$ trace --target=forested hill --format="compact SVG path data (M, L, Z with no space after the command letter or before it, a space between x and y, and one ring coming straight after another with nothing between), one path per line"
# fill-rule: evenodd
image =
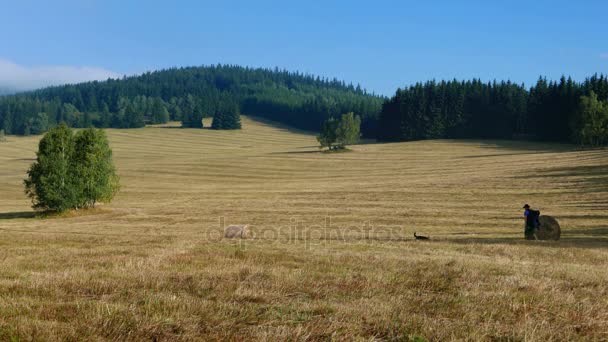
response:
M171 120L181 121L185 127L200 127L201 118L213 116L224 108L237 105L241 113L260 116L304 129L318 130L325 118L352 111L363 118L363 133L368 136L375 136L375 124L384 98L368 93L359 86L354 86L335 79L331 80L287 71L219 65L215 66L193 67L168 69L120 79L60 86L9 96L0 97L0 127L7 134L29 135L41 133L60 122L64 122L73 127L101 127L130 128L141 127L148 123L161 123Z
M73 127L98 127L135 128L174 120L181 121L184 127L201 128L203 117L223 118L213 129L239 128L238 113L260 116L299 128L317 131L326 118L352 112L362 117L362 135L385 141L399 141L444 138L509 139L527 139L599 145L608 145L608 76L595 75L579 83L563 76L558 82L541 78L530 88L507 81L485 83L479 80L461 81L430 81L399 89L393 97L388 99L368 93L359 86L348 85L335 79L331 80L287 71L220 65L169 69L121 79L55 87L9 96L0 96L0 129L7 134L40 134L62 121Z

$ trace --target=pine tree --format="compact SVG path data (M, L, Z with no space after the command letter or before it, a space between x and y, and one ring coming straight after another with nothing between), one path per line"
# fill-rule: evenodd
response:
M145 126L144 116L142 112L135 109L133 104L129 102L126 107L124 111L124 119L123 117L124 122L123 127L126 128L139 128Z
M161 98L157 97L153 99L153 101L151 111L152 119L151 117L151 122L154 124L158 124L167 123L169 120L169 113L166 108Z
M183 113L182 126L188 128L203 128L203 122L202 124L203 114L201 110L200 105L196 99L190 93L186 98L185 108Z
M112 115L110 112L109 107L105 101L101 103L101 110L99 123L99 127L102 128L106 128L111 127L112 121Z
M12 114L9 106L7 109L7 111L4 116L3 123L2 127L3 127L5 134L13 134L13 127Z
M91 113L87 111L86 110L83 114L82 119L82 124L79 126L83 128L88 128L92 126L92 122Z
M48 129L49 124L48 121L48 117L46 113L38 113L36 117L33 119L31 127L31 134L37 135L46 132Z
M223 102L217 109L214 116L211 128L214 129L225 129L223 130L241 129L241 124L239 110L237 104L230 102Z

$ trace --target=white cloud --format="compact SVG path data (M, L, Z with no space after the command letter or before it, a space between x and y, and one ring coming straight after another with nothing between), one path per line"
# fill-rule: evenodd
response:
M105 80L109 78L118 78L122 76L117 73L101 68L85 66L23 66L0 58L0 88L9 89L19 91L30 90L48 86L82 82L97 80Z

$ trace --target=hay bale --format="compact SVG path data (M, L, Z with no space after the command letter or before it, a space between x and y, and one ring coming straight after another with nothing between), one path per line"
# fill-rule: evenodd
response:
M540 225L537 231L536 235L539 240L559 240L561 235L561 228L558 222L554 217L546 215L541 215L539 218Z
M248 237L249 235L249 226L247 225L231 225L227 227L226 226L224 237L227 238L233 239L235 238L239 238L243 239Z

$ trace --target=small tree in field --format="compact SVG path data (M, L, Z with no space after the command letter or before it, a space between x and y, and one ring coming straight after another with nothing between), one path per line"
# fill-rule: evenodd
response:
M0 129L0 142L2 142L6 141L5 134L4 130L2 129Z
M343 149L348 145L357 143L360 137L360 129L361 121L359 116L356 116L352 113L342 114L341 119L330 118L323 123L320 134L317 138L320 144L320 148L327 147L331 150Z
M24 182L26 194L31 198L35 209L61 212L71 209L76 209L92 207L99 201L109 202L118 190L118 180L112 160L112 155L104 131L93 129L85 129L74 135L70 129L65 124L61 124L47 133L40 142L36 161L31 166L27 173L28 177Z

